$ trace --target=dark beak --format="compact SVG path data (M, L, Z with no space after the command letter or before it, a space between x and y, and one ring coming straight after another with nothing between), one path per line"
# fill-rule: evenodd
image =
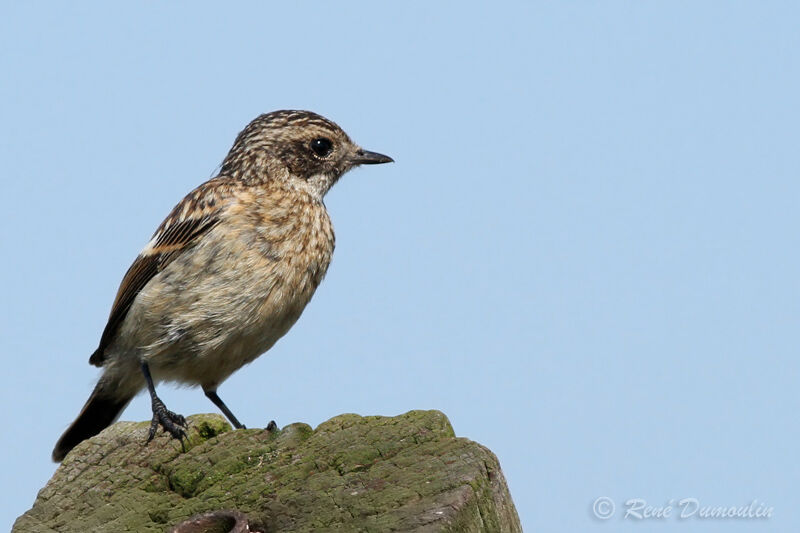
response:
M356 154L352 159L353 164L357 165L364 164L380 164L394 162L394 161L391 157L378 153L359 149Z

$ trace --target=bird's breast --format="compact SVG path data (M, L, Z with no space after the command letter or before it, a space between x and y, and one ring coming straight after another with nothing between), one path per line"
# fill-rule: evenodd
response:
M206 384L219 383L236 370L265 352L287 332L300 316L328 269L334 248L334 232L324 205L311 202L254 201L236 207L191 250L187 250L150 283L137 300L126 328L131 346L145 347L141 355L153 362L155 371L166 379ZM187 357L195 362L190 365L181 364Z
M335 238L331 222L324 205L305 198L283 198L280 202L268 201L258 204L258 208L250 210L240 229L241 233L237 239L245 247L240 251L238 271L244 272L248 294L240 316L247 316L240 327L241 335L231 338L244 360L248 362L270 348L297 320L327 272L333 253Z
M309 291L313 292L324 277L331 260L335 242L333 228L327 211L321 202L316 202L306 195L282 197L279 201L265 202L252 212L251 237L244 239L254 244L253 251L258 254L252 261L265 261L264 270L268 271L280 281L287 297L295 296L301 299Z

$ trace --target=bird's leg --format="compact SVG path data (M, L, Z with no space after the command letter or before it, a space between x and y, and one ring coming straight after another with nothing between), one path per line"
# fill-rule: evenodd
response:
M223 413L228 419L234 427L236 429L246 429L244 425L240 423L230 410L218 395L216 390L208 390L204 389L205 394Z
M178 439L183 443L183 438L186 438L186 434L182 427L186 427L186 421L183 416L168 410L162 401L157 395L147 362L142 362L141 368L145 378L151 398L153 415L149 433L148 442L150 442L154 437L160 424L173 438Z

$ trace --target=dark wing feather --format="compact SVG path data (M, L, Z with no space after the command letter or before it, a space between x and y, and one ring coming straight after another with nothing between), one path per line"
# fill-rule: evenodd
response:
M94 365L101 366L105 360L105 349L109 346L137 296L147 284L152 279L185 250L194 245L201 236L212 228L219 222L221 213L230 195L231 188L229 180L218 178L201 185L181 201L155 232L150 244L142 251L125 274L118 291L106 326L103 332L98 349L91 356L89 362Z

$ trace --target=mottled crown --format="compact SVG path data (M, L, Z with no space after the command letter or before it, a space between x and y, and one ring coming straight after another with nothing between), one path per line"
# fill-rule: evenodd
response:
M338 178L349 169L347 161L352 150L357 149L348 136L338 125L322 116L309 111L283 110L261 115L255 119L239 133L222 166L222 174L244 177L261 160L274 159L286 166L292 175L303 178L307 178L316 174L332 174ZM331 152L327 154L315 152L311 144L316 140L322 140L331 144Z
M255 184L278 180L293 182L319 197L323 196L342 175L355 166L363 164L380 164L394 161L389 157L378 153L366 151L351 141L348 135L335 123L315 113L307 111L283 110L261 115L251 122L237 137L221 168L221 174Z

